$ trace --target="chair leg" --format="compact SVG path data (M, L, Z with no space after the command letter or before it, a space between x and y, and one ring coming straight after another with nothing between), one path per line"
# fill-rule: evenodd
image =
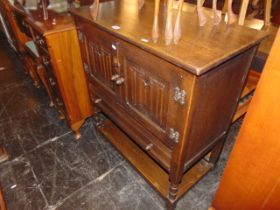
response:
M264 23L264 27L268 27L269 26L271 21L270 22L271 16L271 10L272 4L272 0L265 0L265 8Z
M239 14L239 18L238 23L240 25L244 25L245 19L246 14L249 2L249 0L243 0L241 6Z
M225 0L224 5L222 9L222 14L226 14L227 12L227 10L228 0Z

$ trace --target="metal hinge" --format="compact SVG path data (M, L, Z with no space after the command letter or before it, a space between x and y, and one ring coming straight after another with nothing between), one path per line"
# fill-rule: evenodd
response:
M181 103L179 104L184 105L185 103L186 92L185 90L181 90L179 87L175 87L174 92L174 99L175 101Z
M78 38L81 43L85 42L84 41L84 36L82 32L80 31L78 31Z
M180 135L178 131L177 132L174 128L170 128L169 138L175 142L175 143L179 143L179 139Z

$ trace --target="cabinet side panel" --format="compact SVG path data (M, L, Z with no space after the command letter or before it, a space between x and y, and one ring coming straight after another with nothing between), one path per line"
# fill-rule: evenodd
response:
M231 120L236 109L241 92L244 86L246 77L254 54L256 50L256 46L224 63L214 69L208 73L201 76L198 79L194 90L192 115L191 128L186 145L187 149L185 167L187 168L201 157L212 148L215 144L227 131L231 122Z

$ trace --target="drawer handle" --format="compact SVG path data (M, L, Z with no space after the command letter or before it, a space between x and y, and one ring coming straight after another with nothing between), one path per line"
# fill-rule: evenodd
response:
M112 75L111 79L112 81L116 81L120 76L121 75L115 74L113 75Z
M102 99L98 98L100 99L97 99L93 102L96 104L100 103L101 101L102 103Z
M152 149L154 145L151 143L149 144L145 147L145 150L148 151Z
M118 78L115 82L116 85L120 85L124 83L125 79L124 81L124 78L120 77L121 78Z

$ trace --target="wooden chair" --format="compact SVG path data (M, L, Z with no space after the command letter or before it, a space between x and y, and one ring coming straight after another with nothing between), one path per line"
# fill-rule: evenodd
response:
M270 24L271 12L272 4L272 0L264 0L265 2L264 21L264 23L263 27L265 28L269 26ZM239 14L238 24L240 25L244 25L244 24L249 3L249 0L243 0L241 6Z

